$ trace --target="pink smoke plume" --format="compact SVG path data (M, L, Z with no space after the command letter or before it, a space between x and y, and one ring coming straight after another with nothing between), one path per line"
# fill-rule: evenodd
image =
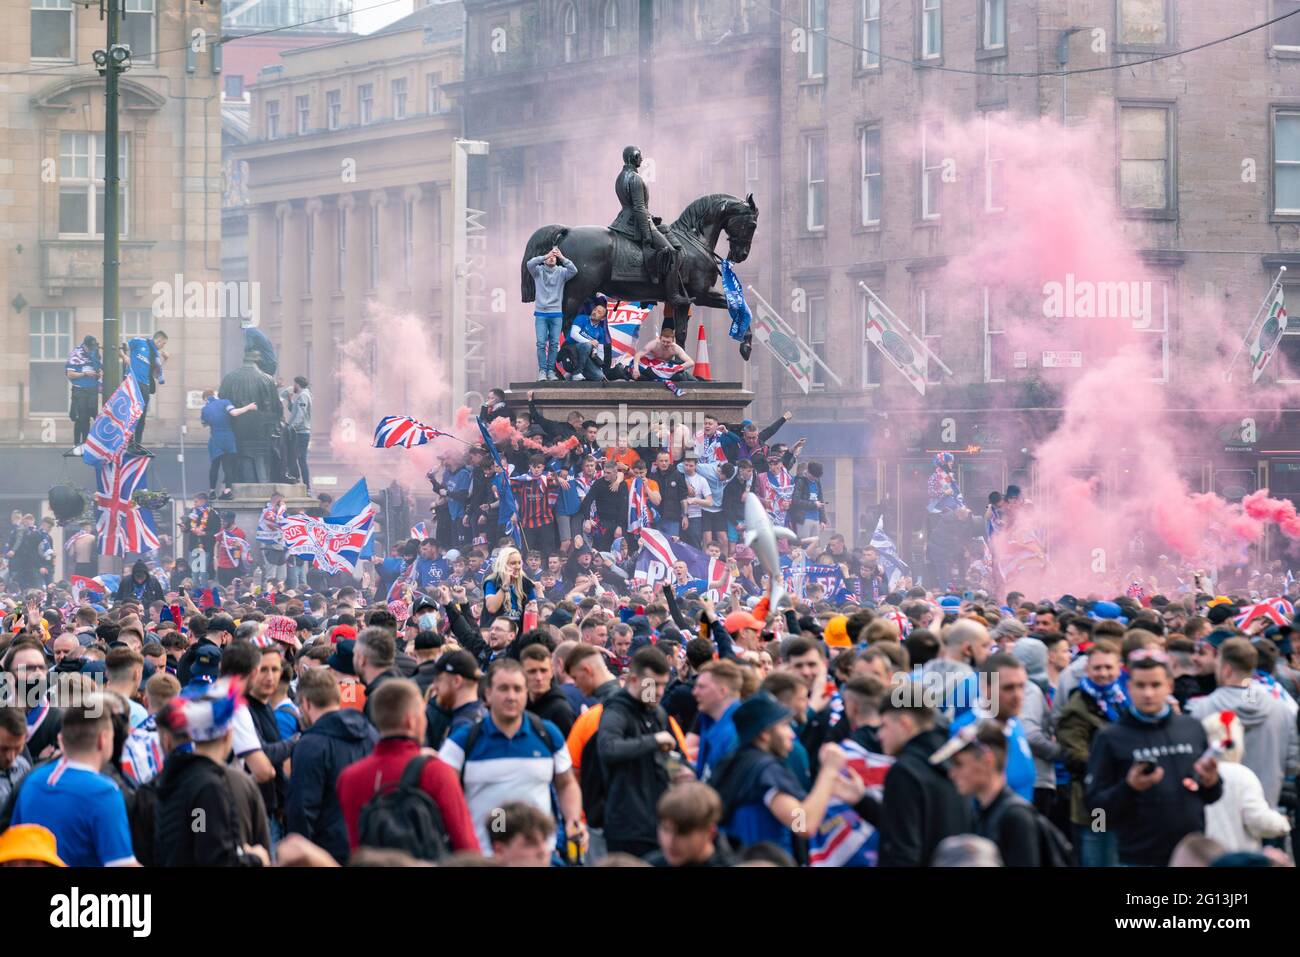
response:
M987 289L990 319L1004 332L1009 351L1076 350L1083 353L1083 371L1067 375L1045 368L1041 378L1059 393L1063 416L1046 437L1016 436L1034 462L1043 498L1018 507L1012 530L1000 534L993 547L1005 556L1031 554L1031 540L1046 546L1049 563L1027 561L1010 577L1009 587L1042 589L1033 596L1114 588L1143 573L1126 560L1130 540L1142 533L1149 544L1206 567L1243 561L1271 523L1292 539L1300 537L1300 519L1292 502L1272 499L1264 489L1237 503L1192 488L1179 469L1179 456L1212 441L1214 421L1195 432L1171 410L1171 394L1188 401L1182 390L1193 386L1195 403L1204 407L1277 410L1286 396L1285 387L1251 389L1246 372L1224 383L1225 342L1238 343L1250 314L1234 317L1235 342L1226 334L1222 300L1192 297L1180 304L1178 382L1156 382L1158 331L1166 320L1162 283L1171 279L1148 265L1137 250L1162 245L1152 224L1123 217L1115 205L1113 119L1110 114L1064 129L1051 120L1019 121L992 117L946 124L943 152L959 170L984 170L985 122L1002 164L1001 214L983 214L983 176L977 177L979 195L963 211L946 205L943 217L971 240L936 276L938 297L954 320L972 307L983 312L982 291ZM1090 306L1085 296L1120 284L1133 293L1127 315L1080 318L1060 310Z

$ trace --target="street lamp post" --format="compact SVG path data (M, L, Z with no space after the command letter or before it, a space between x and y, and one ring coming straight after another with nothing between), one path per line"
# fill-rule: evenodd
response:
M93 59L101 75L105 76L104 193L104 215L102 225L104 240L103 283L103 376L101 386L106 402L120 382L119 349L119 238L120 198L119 144L119 75L130 67L130 49L119 42L121 20L124 15L122 0L104 0L107 24L106 48L94 52Z

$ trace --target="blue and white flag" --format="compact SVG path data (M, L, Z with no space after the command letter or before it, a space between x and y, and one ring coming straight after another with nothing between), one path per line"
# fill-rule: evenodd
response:
M722 285L727 304L727 309L732 321L729 332L729 337L736 341L742 341L749 332L752 320L752 314L745 298L743 286L734 271L729 260L723 258L720 263Z
M885 571L891 589L895 589L897 580L909 572L908 566L899 559L897 547L885 532L883 525L883 516L881 516L872 537L870 546L877 551L880 561L880 567Z
M144 401L140 386L135 377L127 375L109 398L91 425L88 436L83 445L82 459L88 466L97 467L107 462L120 459L132 435L137 422L144 411Z
M485 445L498 469L493 481L498 493L499 502L498 511L498 524L507 527L509 534L518 548L522 548L522 531L519 523L518 508L510 482L510 474L492 437L484 420L480 417L475 417Z

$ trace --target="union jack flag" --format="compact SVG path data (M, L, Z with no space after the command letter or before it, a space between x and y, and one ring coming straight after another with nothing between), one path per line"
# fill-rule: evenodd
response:
M119 459L125 449L137 422L144 410L144 402L138 381L129 374L109 398L92 424L87 438L83 444L82 458L86 464L95 467L102 463Z
M282 523L288 555L309 556L316 567L328 573L344 571L355 575L357 561L373 533L373 520L377 511L373 504L369 504L365 509L346 524L339 525L323 522L301 514L286 517Z
M99 510L97 526L100 554L110 556L142 552L158 549L160 542L154 529L152 514L137 507L131 498L138 489L147 489L146 474L149 456L127 456L122 459L108 459L99 466L96 473L97 489L95 500Z
M1240 629L1244 630L1258 618L1267 618L1274 624L1280 626L1290 623L1294 615L1294 609L1290 601L1282 597L1274 597L1249 607L1241 614L1234 618L1234 624Z
M428 534L427 524L424 520L410 527L409 538L422 541L429 537Z
M838 798L833 798L828 806L821 826L815 834L809 835L809 864L813 867L868 867L877 865L879 834L874 827ZM849 756L848 767L852 768L867 786L867 793L878 800L882 796L885 779L895 760L891 757L870 752L851 738L840 743Z
M648 487L645 479L634 478L629 485L629 506L626 530L632 532L650 525L654 521L655 512L650 503L648 496Z
M394 415L382 418L376 427L374 441L374 448L389 448L400 446L408 449L425 444L437 437L449 434L426 425L408 416Z

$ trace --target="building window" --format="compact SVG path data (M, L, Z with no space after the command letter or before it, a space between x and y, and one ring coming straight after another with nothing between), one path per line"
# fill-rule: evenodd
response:
M1000 383L1006 381L1008 370L1011 366L1011 357L1004 322L1001 317L995 315L991 302L991 294L988 287L983 287L983 380L987 383Z
M1167 210L1172 208L1172 188L1170 172L1170 109L1162 106L1122 106L1120 113L1120 195L1122 208L1129 210Z
M882 163L881 146L881 129L878 124L862 128L860 135L861 198L861 215L860 224L866 227L880 224L883 202Z
M1151 281L1150 316L1132 320L1132 329L1150 358L1152 371L1151 380L1160 383L1168 383L1169 376L1169 283L1160 281Z
M304 267L305 293L311 295L313 285L314 275L315 241L315 215L310 211L306 211L304 225L305 252Z
M427 112L431 115L443 112L441 93L441 73L432 73L427 75Z
M612 56L618 52L618 41L619 19L617 0L606 0L603 11L602 22L602 52L604 56Z
M1006 5L1005 0L982 0L981 12L982 18L982 50L1001 50L1006 48Z
M921 0L921 56L926 59L942 57L942 0Z
M922 340L930 351L937 355L942 355L941 346L943 324L942 319L942 310L939 297L935 290L923 288L918 291L918 306L920 333ZM937 384L941 381L942 370L937 363L930 361L929 352L924 358L926 372L925 377L927 383Z
M1289 322L1278 345L1278 362L1276 375L1278 383L1300 383L1300 323ZM1300 301L1300 283L1284 283L1283 287L1285 300L1292 303Z
M242 74L231 73L224 76L224 96L228 99L242 99L244 95L243 78Z
M1274 111L1274 166L1273 173L1275 214L1300 215L1300 111L1280 111Z
M29 391L28 405L30 413L66 413L68 409L70 384L65 374L65 364L71 349L73 309L32 309L29 313Z
M72 0L31 0L30 11L30 52L32 60L73 60L75 28L75 14Z
M337 89L326 91L326 111L327 129L332 131L341 128L341 91Z
M140 338L151 337L155 330L155 320L152 310L148 308L134 308L122 310L120 337L123 342L132 338Z
M1154 46L1169 44L1171 33L1169 19L1171 4L1166 0L1117 0L1119 46Z
M265 102L266 140L273 140L278 138L280 134L280 102L277 98Z
M806 0L806 40L807 44L806 63L806 77L810 79L824 79L827 63L827 0Z
M277 215L275 219L275 259L274 282L274 295L278 300L282 294L283 264L285 240L285 216Z
M85 237L103 235L105 175L104 136L98 133L64 132L60 137L59 235L63 237ZM129 221L128 185L129 181L128 154L128 135L120 136L119 169L119 235L127 236Z
M367 125L373 121L373 109L374 105L373 92L373 84L360 84L357 89L357 120L359 125Z
M407 81L405 77L391 80L392 118L396 120L404 119L407 114Z
M340 206L337 211L337 248L336 271L336 284L338 291L346 290L347 270L347 246L348 224L348 211L346 207Z
M133 63L152 63L154 59L155 43L155 0L124 0L125 15L121 32L121 42L130 48Z
M826 178L826 134L815 134L807 137L805 174L806 188L806 228L810 231L823 231L825 227L827 189Z
M563 57L565 63L574 63L577 58L577 18L576 9L573 3L567 3L563 9L562 18L563 44Z
M376 203L372 203L369 208L369 245L368 268L368 289L373 290L378 287L380 271L380 206Z
M986 115L984 119L984 212L989 213L1002 212L1005 208L1004 175L1004 160L991 129L992 124L990 116Z
M297 135L302 135L307 134L310 130L310 95L300 95L295 98L296 128Z
M1297 13L1273 25L1271 29L1271 45L1273 50L1300 53L1300 4L1300 0L1273 0L1271 20L1292 13Z
M824 362L828 360L827 341L827 307L825 295L810 295L807 300L808 316L808 342L815 355ZM821 364L814 362L812 368L812 388L825 390L826 384L825 372Z
M403 276L405 286L410 287L413 273L415 236L415 200L407 198L403 206Z
M941 147L943 130L941 121L931 121L922 124L921 151L922 180L921 185L921 218L927 220L936 220L940 218L942 205L941 201L942 195L943 160Z
M760 160L758 144L754 139L744 142L743 151L744 173L746 193L752 193L758 191L760 179Z
M880 65L880 33L881 29L880 0L862 0L862 30L859 57L859 65L861 69L877 69Z

